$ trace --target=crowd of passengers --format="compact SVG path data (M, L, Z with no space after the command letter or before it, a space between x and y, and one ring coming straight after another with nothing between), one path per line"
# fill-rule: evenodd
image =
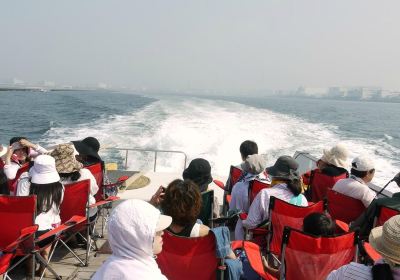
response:
M235 167L241 170L240 178L232 185L233 178L229 177L225 185L225 194L231 194L229 206L225 199L222 204L214 197L213 217L217 218L222 214L220 209L229 209L228 213L247 213L244 219L236 219L233 227L235 240L246 240L246 230L260 227L269 217L269 204L272 196L291 204L303 207L326 198L328 188L359 201L367 208L360 217L350 223L350 230L358 229L364 238L369 240L372 247L383 257L372 266L355 263L351 263L331 272L326 279L400 279L400 215L394 216L381 227L373 228L376 207L383 205L400 210L400 192L389 198L377 198L376 193L368 187L375 174L374 160L361 154L348 163L348 151L342 143L328 149L324 149L315 169L300 176L298 170L299 164L290 156L282 156L277 159L273 166L267 167L264 157L258 154L258 146L254 141L246 140L239 147L242 162ZM213 179L210 164L206 159L198 158L191 161L181 177L169 183L167 187L161 186L147 202L135 199L122 202L113 210L108 223L108 236L112 254L91 279L166 279L159 269L154 256L162 252L162 237L164 229L175 235L189 238L204 237L211 233L215 235L218 248L223 248L227 267L226 279L259 279L249 267L245 255L230 249L230 233L226 227L211 228L199 218L203 206L202 199L204 193L208 192ZM95 202L94 196L99 189L95 179L86 166L103 161L98 154L100 145L96 138L91 137L46 149L22 137L13 137L8 147L0 146L0 188L1 194L23 196L31 194L37 195L37 215L35 223L39 225L38 237L60 224L60 205L63 199L64 185L81 180L90 179L90 194L89 203ZM303 220L303 232L316 237L335 236L336 224L327 213L312 213ZM254 180L264 182L270 186L261 190L250 204L249 199L249 183ZM263 257L264 270L277 278L280 270L273 261ZM97 208L92 208L89 214L91 220L96 220ZM26 172L18 174L21 167L28 164L30 169ZM400 186L399 175L393 180ZM48 251L43 251L42 255L47 259ZM386 245L387 239L391 241L390 246Z

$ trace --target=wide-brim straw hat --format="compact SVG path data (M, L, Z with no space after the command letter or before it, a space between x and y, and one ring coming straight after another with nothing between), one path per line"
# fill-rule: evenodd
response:
M400 264L400 215L396 215L385 222L383 226L374 228L372 230L369 237L369 241L370 245L386 259L396 264Z
M82 163L78 162L75 157L73 145L71 144L60 144L51 152L51 156L54 157L57 170L58 173L71 173L77 171L79 171L83 167Z

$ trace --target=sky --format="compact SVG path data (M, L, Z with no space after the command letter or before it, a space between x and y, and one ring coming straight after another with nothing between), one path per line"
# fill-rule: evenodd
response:
M1 0L0 5L0 81L8 81L15 78L31 83L46 80L69 85L94 85L101 83L116 87L123 86L134 88L175 89L257 90L268 89L294 89L300 86L320 87L335 86L379 86L390 89L400 89L400 15L400 0L337 0L333 1L313 0L248 0L144 0L140 1L80 0L59 1L49 0Z

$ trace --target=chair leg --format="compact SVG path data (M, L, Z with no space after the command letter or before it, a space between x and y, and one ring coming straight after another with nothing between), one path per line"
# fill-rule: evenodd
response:
M53 269L50 265L48 265L46 260L41 256L39 252L35 252L34 255L35 257L33 259L37 258L41 264L45 266L45 268L46 268L53 274L56 279L60 280L62 279L61 276L58 275Z
M49 257L46 263L46 265L43 271L40 276L40 280L42 280L44 276L47 269L47 267L51 261L52 258L59 241L60 240L57 240L52 247L52 249L51 249Z
M66 247L68 251L70 251L77 260L84 266L85 266L85 264L77 254L70 248L69 247L63 240L60 240L61 244L65 246Z

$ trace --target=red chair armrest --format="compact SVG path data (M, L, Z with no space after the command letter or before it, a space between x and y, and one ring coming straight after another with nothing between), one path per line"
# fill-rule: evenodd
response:
M226 202L227 200L228 204L230 203L232 198L231 195L227 195L226 198Z
M368 242L364 242L363 246L365 250L365 251L370 258L375 262L382 258L382 257Z
M241 220L246 220L248 216L248 213L241 213L240 212L239 217Z
M213 181L215 185L216 185L220 188L224 190L225 190L225 187L223 182L219 180L214 179Z
M250 264L254 271L264 279L271 280L275 280L276 278L266 272L265 272L261 256L260 247L256 244L252 242L246 241L245 241L243 246L246 253L246 255Z
M335 220L336 226L341 230L344 232L349 232L349 225L346 223L340 220Z

